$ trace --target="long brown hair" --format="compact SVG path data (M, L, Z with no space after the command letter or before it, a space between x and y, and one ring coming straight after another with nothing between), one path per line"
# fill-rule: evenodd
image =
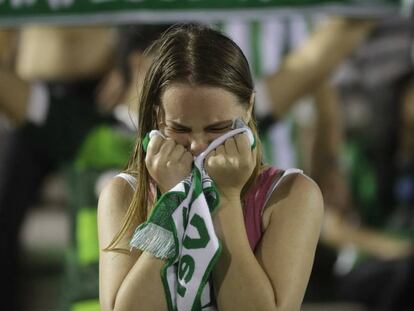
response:
M157 119L156 108L161 105L161 97L166 88L173 83L185 83L193 85L199 85L217 87L227 90L237 97L240 104L248 109L254 89L253 82L248 63L240 48L230 39L218 31L205 26L190 24L176 25L167 30L164 34L147 49L146 54L152 56L152 63L147 72L144 80L139 100L137 138L134 152L126 168L126 172L134 176L137 180L137 187L120 230L106 250L120 250L115 247L125 235L138 225L146 221L148 214L148 207L151 203L150 190L150 177L145 164L145 154L142 147L142 138L150 131L157 128ZM257 164L251 177L243 189L242 197L257 176L262 162L261 144L258 138L254 110L252 110L252 115L248 124L256 137L257 145Z

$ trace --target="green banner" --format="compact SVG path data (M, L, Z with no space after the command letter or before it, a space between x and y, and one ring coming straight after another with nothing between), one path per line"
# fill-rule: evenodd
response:
M298 10L316 10L324 9L330 12L342 12L342 14L363 15L371 15L392 14L398 11L398 0L309 0L0 0L0 25L17 25L36 22L44 23L73 24L109 23L146 22L209 21L219 21L237 17L253 19L262 18L276 14L288 14Z

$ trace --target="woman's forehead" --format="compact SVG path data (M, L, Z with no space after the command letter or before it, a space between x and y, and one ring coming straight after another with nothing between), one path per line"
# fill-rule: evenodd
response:
M175 84L168 87L161 98L162 105L166 113L170 115L187 115L203 113L208 114L225 114L225 115L237 113L243 109L242 105L238 103L238 99L235 95L228 91L218 87L204 86L194 86L186 84Z

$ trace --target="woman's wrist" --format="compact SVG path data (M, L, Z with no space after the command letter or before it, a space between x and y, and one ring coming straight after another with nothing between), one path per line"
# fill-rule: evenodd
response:
M226 191L220 191L219 189L220 202L222 203L219 205L240 202L240 199L241 191L237 189L230 189Z

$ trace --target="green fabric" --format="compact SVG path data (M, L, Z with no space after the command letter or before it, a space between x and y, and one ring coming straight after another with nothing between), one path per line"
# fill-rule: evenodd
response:
M69 202L71 209L72 214L75 215L79 209L86 207L91 207L96 208L97 201L97 197L95 192L95 188L96 182L103 172L107 170L98 169L90 168L92 169L79 170L72 166L66 169L65 174L68 186ZM111 167L106 168L111 170ZM115 167L116 168L119 170L120 168Z
M75 162L75 166L77 169L84 170L94 168L102 169L110 167L123 167L127 163L134 144L133 136L116 130L108 126L100 126L91 131L82 145Z
M377 178L373 164L369 160L363 150L363 142L355 140L349 139L344 146L344 153L345 163L347 163L348 177L348 181L354 201L357 207L362 220L367 226L381 227L384 223L384 215L378 200L378 187Z
M95 190L97 181L105 170L96 169L80 170L71 167L67 169L65 174L68 186L68 190L70 221L70 236L71 244L78 250L78 243L83 243L82 239L80 239L79 232L88 232L89 228L82 229L78 227L87 222L79 223L79 213L85 213L84 209L91 209L90 213L96 213L96 211L98 200ZM120 168L116 168L116 170L120 170Z
M70 230L71 236L70 247L67 253L65 265L65 275L63 283L62 310L67 311L80 311L99 310L98 298L99 294L98 274L99 247L97 229L97 206L98 200L95 188L98 180L108 170L121 171L128 161L133 144L133 134L127 134L109 126L99 126L91 131L84 141L72 166L66 167L65 173L68 185L71 226Z
M0 2L0 17L18 17L23 16L32 17L41 15L76 14L82 15L95 13L116 12L135 10L149 9L157 11L166 10L214 9L267 8L287 6L320 5L320 4L333 3L349 4L351 6L357 6L366 3L372 3L372 1L332 0L269 0L265 1L259 0L228 0L224 1L220 0L196 1L192 0L168 1L162 0L140 1L109 1L98 3L91 1L74 0L73 2L63 1L33 1L25 3L25 5L12 5L12 1L4 1ZM377 0L378 5L383 4L399 4L398 0Z
M264 132L266 133L262 133L260 138L262 143L263 157L263 162L266 163L274 163L277 161L273 158L272 154L272 150L270 140L270 136L268 131Z
M72 307L80 302L89 301L97 301L99 296L99 267L98 262L86 265L79 265L77 250L73 247L69 247L66 253L65 264L65 273L63 281L63 287L61 301L59 310L66 311L72 311Z
M100 309L99 300L88 300L84 301L80 301L73 304L71 308L71 311L100 311Z
M204 249L209 242L213 238L206 228L205 221L200 215L196 214L189 220L189 212L194 202L199 196L204 195L207 202L210 214L213 213L218 206L219 200L219 196L214 185L203 189L202 184L202 178L201 173L195 165L192 172L192 181L194 188L192 194L190 203L187 207L183 207L184 230L186 234L186 229L189 223L197 229L199 237L194 239L184 235L182 242L183 248L179 254L178 244L178 236L171 216L167 217L171 222L174 235L174 254L168 259L161 272L162 279L167 300L168 308L171 311L175 310L171 298L173 297L167 281L167 276L173 270L172 265L179 259L178 272L178 279L185 279L185 284L191 280L197 260L195 260L189 254L185 254L185 250L198 249ZM202 310L201 299L202 292L208 281L212 271L219 258L222 249L220 243L218 248L204 273L201 281L197 288L197 292L194 305L191 310L196 311ZM175 203L175 206L170 206L170 216L174 213L175 209L180 205L183 199L189 195L190 185L184 182L185 186L181 196L182 200ZM177 293L183 298L186 293L186 289L178 281L177 286ZM160 202L172 202L166 195ZM156 218L166 216L158 213ZM175 194L180 192L170 192Z
M170 216L181 203L188 193L179 191L170 191L165 193L160 197L152 211L147 221L136 228L133 239L131 241L131 245L151 253L158 258L174 258L178 251L178 243L174 234L174 225L170 217ZM161 227L162 232L159 231Z
M90 208L81 208L78 212L76 216L76 220L77 226L76 225L77 252L79 262L81 265L85 265L99 261L99 248L97 228L97 212L96 208L88 207Z
M121 22L142 22L163 23L167 21L181 22L186 21L194 21L194 16L199 14L203 15L203 21L216 22L220 20L239 18L247 18L254 19L270 10L277 14L279 9L284 16L294 13L319 13L327 6L327 13L343 14L366 17L400 14L400 1L396 0L269 0L207 0L203 1L185 0L175 0L170 1L160 0L125 1L87 1L79 0L67 1L63 0L45 1L0 1L0 25L7 26L17 26L29 23L58 23L81 24L94 22L95 24L99 22L117 24Z
M252 56L251 65L254 76L259 77L262 75L262 65L261 61L260 48L259 49L260 43L260 23L257 21L255 21L250 23L251 27L250 28L250 36L252 44Z

